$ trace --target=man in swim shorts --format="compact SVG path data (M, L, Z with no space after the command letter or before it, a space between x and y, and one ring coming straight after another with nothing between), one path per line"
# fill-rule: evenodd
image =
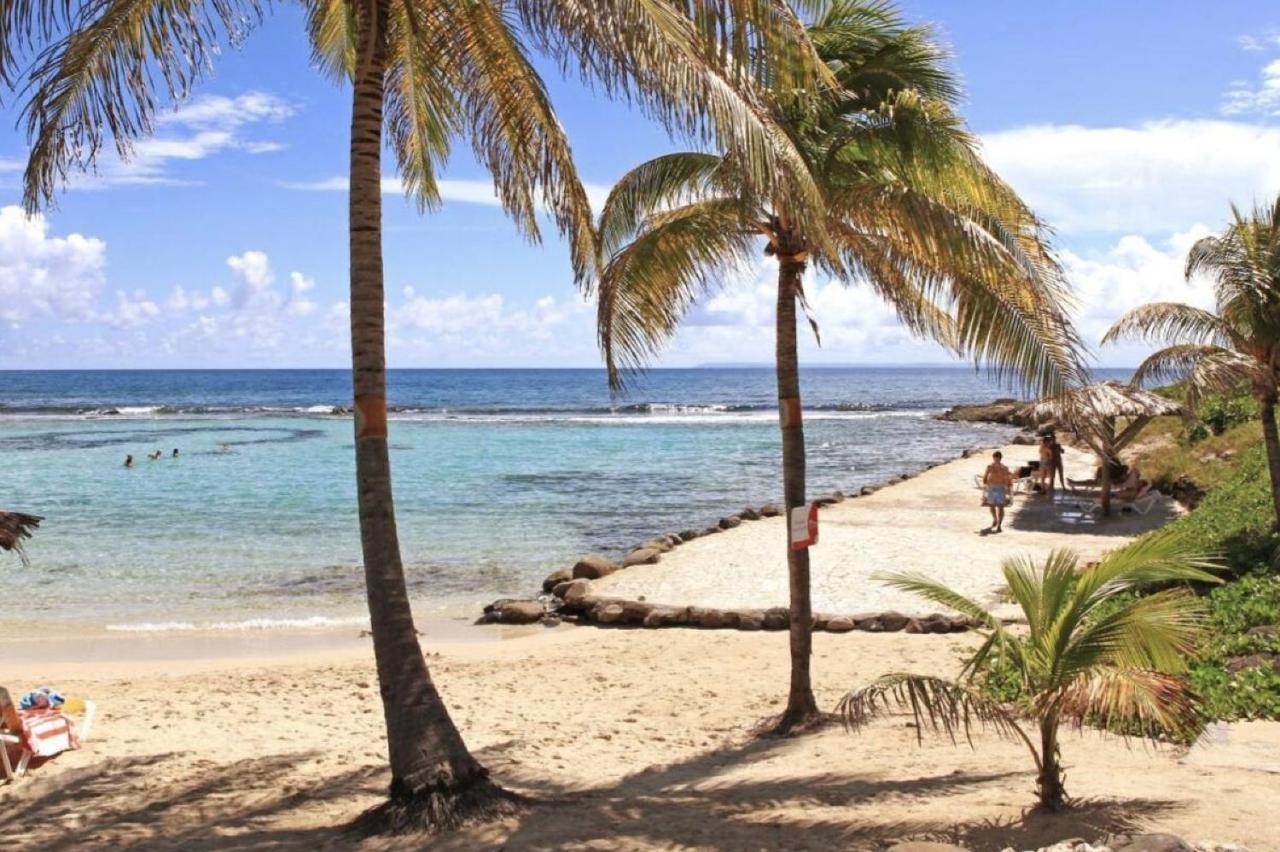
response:
M992 519L991 532L1001 532L1004 514L1013 480L1011 472L1002 462L1002 453L996 450L992 457L993 461L987 468L983 476L984 494L984 504L990 508Z

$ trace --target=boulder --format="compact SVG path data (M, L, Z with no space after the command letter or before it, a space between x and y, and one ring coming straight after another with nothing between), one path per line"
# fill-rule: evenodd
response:
M820 506L827 506L842 502L845 498L844 494L840 491L837 491L826 494L824 494L814 498L812 502Z
M661 554L659 550L647 547L643 547L635 550L628 554L623 560L622 567L626 568L638 565L654 564L659 561Z
M1011 440L1012 445L1027 446L1036 445L1039 443L1039 439L1034 435L1020 433Z
M910 619L904 630L909 633L942 634L951 632L952 626L952 619L948 616L939 613L935 613L924 617Z
M737 514L738 517L745 521L753 521L760 520L762 516L757 510L751 507L746 507Z
M702 532L702 536L707 536L717 534L723 531L719 526L710 526L712 527L705 528Z
M620 603L614 602L598 604L592 611L592 616L595 621L602 624L616 623L622 621L625 613L625 607Z
M855 625L855 629L865 632L883 632L885 629L878 614L872 613L865 613L852 616Z
M509 624L529 624L541 621L546 613L545 607L540 601L528 600L500 599L488 605L484 608L485 617L481 620L492 623Z
M886 612L880 614L878 617L884 631L889 632L894 632L902 630L906 627L909 620L908 616L895 612Z
M597 554L591 554L580 559L574 566L571 572L574 579L583 579L592 580L607 576L619 570L619 566L604 556Z
M583 579L577 579L556 588L554 595L563 601L562 610L571 614L581 611L586 606L585 602L590 599L590 581Z
M653 606L644 617L641 623L645 628L656 628L682 625L688 622L688 607Z
M850 616L833 616L828 619L824 628L829 632L836 633L844 633L849 632L855 629L855 622Z
M639 545L636 549L639 550L647 549L656 550L661 553L666 553L673 549L671 542L664 536L648 540Z
M763 613L755 610L740 611L738 614L737 629L747 631L758 631L763 629L764 625Z
M573 579L573 574L571 569L560 569L553 572L546 577L542 584L542 591L545 593L551 593L556 587Z
M687 542L700 537L703 533L697 530L690 529L682 531L678 534L682 542Z
M960 633L969 631L975 624L969 617L962 615L956 615L949 618L950 628L948 632L955 633Z
M698 607L689 607L689 622L705 629L719 629L726 625L725 613L719 609Z
M760 515L765 518L778 516L782 514L781 509L776 505L772 503L769 503L759 508Z
M906 841L894 844L888 848L888 852L971 852L967 848L947 843L924 841Z
M1108 838L1105 844L1115 852L1195 852L1194 848L1179 838L1170 834L1155 833L1151 834L1136 834L1114 835Z
M763 626L765 630L785 630L789 628L790 622L790 614L788 609L784 607L774 607L764 611L763 616Z
M731 529L740 526L742 522L741 519L735 516L728 516L720 519L718 523L719 528L723 530Z
M879 486L871 485L866 485L861 488L859 492L860 496L868 496L873 494L879 490Z

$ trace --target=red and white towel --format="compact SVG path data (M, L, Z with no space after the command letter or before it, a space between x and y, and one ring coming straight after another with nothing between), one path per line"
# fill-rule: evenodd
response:
M64 751L79 748L74 724L71 718L57 709L45 708L18 711L22 722L21 736L24 747L36 757L51 757Z

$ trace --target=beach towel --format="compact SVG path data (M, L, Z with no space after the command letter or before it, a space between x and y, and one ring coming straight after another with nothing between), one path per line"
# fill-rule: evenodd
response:
M19 714L22 724L22 729L19 733L24 747L31 752L34 757L51 757L67 750L75 749L79 747L74 724L70 717L55 709L48 708L36 710L21 710Z
M49 687L41 687L25 694L19 702L19 709L24 710L50 708L55 708L65 703L64 697L57 691Z

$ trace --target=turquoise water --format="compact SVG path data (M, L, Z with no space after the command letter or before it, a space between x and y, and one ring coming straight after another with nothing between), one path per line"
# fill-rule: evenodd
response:
M156 374L152 383L186 388L183 401L138 398L89 373L73 388L64 374L21 374L43 397L9 395L0 425L0 450L6 467L0 506L41 514L47 518L28 548L31 568L5 556L0 567L22 594L0 597L0 630L33 621L132 631L253 628L354 623L364 620L350 419L307 411L343 402L345 375L335 371L306 392L285 391L275 373L233 375L258 396L244 400L180 374ZM477 396L467 404L407 399L391 424L394 481L403 552L415 606L425 615L467 612L494 596L530 594L546 573L591 550L619 554L656 533L709 524L729 512L779 497L777 417L768 407L772 380L767 371L669 371L664 388L619 405L585 396L582 388L600 379L596 371L534 377L504 370L493 381L524 388L521 395L497 387L478 394L475 375L461 379ZM938 422L930 414L956 401L991 398L993 390L965 371L847 371L806 377L818 402L806 423L811 491L857 488L1008 437L1004 427ZM114 416L83 413L78 406L122 411Z

